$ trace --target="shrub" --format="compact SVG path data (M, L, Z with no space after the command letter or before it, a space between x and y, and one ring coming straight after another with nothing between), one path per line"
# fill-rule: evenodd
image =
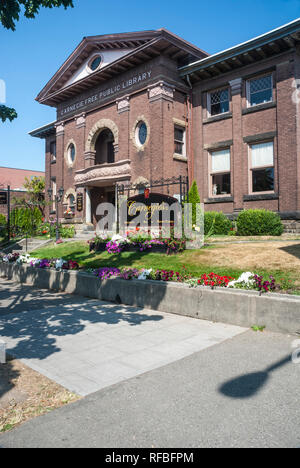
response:
M266 235L279 236L283 234L284 228L281 220L279 215L271 211L260 209L262 210L257 209L255 210L248 210L242 211L239 215L237 219L237 229L239 235L247 236L251 235L253 236Z
M60 225L59 230L59 231L61 238L74 238L75 234L75 227L73 226L64 226Z
M204 234L207 235L209 234L214 235L228 235L232 228L232 222L221 212L216 212L210 211L212 212L205 212L204 217Z
M196 225L197 215L197 205L200 204L200 198L196 181L194 180L189 191L189 203L192 204L192 224L193 226Z
M33 209L23 207L19 207L12 210L11 215L11 225L15 227L16 230L24 234L34 235L42 222L42 215L40 210L36 207Z
M6 226L7 221L6 220L6 216L2 214L0 214L0 226Z

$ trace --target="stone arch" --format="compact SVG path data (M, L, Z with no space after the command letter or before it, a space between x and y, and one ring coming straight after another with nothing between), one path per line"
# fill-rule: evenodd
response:
M119 139L119 131L117 126L112 120L108 119L101 119L93 126L89 133L86 143L85 151L88 152L95 152L95 145L98 137L101 132L105 129L110 129L114 137L114 143L115 151L119 150L118 149Z
M76 202L76 191L72 188L71 188L67 190L64 196L64 204L67 205L68 203L68 197L71 195L73 195L75 199Z

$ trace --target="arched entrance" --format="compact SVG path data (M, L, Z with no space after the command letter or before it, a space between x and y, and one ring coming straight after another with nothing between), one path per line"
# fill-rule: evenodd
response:
M95 165L99 165L107 163L111 164L115 162L114 135L110 129L106 128L101 131L97 138L95 145Z

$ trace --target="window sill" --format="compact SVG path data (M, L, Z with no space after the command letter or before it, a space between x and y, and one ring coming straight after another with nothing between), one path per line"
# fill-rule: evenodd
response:
M228 113L221 114L214 116L208 117L207 119L203 120L203 125L214 122L222 120L226 120L227 119L232 118L232 112L226 112Z
M234 198L231 196L223 196L225 197L220 197L204 199L204 203L207 204L223 203L232 202L234 201Z
M52 165L56 164L56 160L52 160L51 162L51 166Z
M274 108L278 105L277 104L276 102L270 102L268 103L260 104L247 108L242 109L242 115L246 115L247 114L256 112L272 108Z
M187 157L176 153L174 154L173 155L173 159L176 160L183 162L186 162L187 164L188 160Z
M261 193L259 194L244 195L243 200L244 202L251 201L270 200L278 200L279 198L279 194L277 193L264 193L266 194Z

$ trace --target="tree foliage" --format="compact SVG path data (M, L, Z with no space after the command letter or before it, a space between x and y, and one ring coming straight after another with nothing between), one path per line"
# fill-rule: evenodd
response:
M197 216L197 205L201 202L196 181L194 180L190 188L189 193L189 203L192 204L192 222L194 226L196 224Z
M64 6L65 9L69 7L73 7L73 0L1 0L0 5L0 21L5 28L15 31L16 27L16 22L19 21L22 10L24 11L24 16L27 18L34 18L39 11L41 7L48 8L59 7Z
M11 121L17 118L17 114L15 110L15 109L7 107L3 105L0 105L0 119L4 122L7 120Z
M34 209L38 208L42 215L44 215L44 210L47 203L45 200L45 177L36 177L36 176L31 179L25 178L24 187L26 190L26 195L23 197L14 199L14 203L19 206L21 206L35 210Z

